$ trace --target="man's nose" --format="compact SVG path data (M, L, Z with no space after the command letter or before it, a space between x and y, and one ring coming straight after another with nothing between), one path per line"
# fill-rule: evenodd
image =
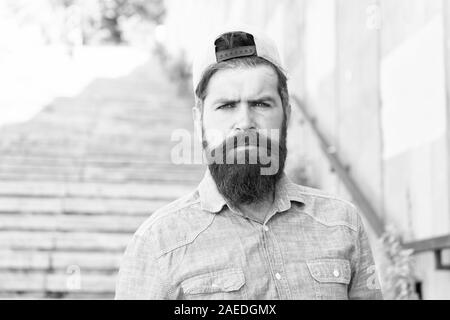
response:
M240 103L238 107L238 111L236 115L236 119L235 128L237 130L243 130L243 131L252 129L256 129L256 125L254 121L254 117L253 112L250 107L247 103Z

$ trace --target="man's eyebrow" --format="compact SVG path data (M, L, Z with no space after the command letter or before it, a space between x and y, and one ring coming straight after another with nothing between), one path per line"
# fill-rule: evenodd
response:
M235 100L227 98L218 98L214 100L213 99L213 104L223 104L225 103L230 104L237 103L241 100Z
M252 99L246 100L250 103L254 103L264 101L269 101L275 104L276 103L276 99L271 96L261 96L263 97L259 97ZM213 104L233 104L238 103L242 100L236 100L225 98L220 98L213 100Z
M274 104L276 103L276 99L271 96L263 96L261 97L260 97L253 99L248 100L248 102L252 103L264 101L269 101L273 103Z

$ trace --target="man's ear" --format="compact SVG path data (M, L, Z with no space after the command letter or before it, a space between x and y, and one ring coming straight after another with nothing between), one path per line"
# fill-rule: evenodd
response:
M194 131L196 135L198 140L201 142L202 140L202 135L201 116L201 111L200 109L197 105L192 108L192 113L194 124Z
M199 122L201 119L201 112L198 106L196 104L192 109L192 114L194 123Z
M286 122L287 126L289 125L291 116L291 104L288 104L286 107L286 111L285 109L286 115Z

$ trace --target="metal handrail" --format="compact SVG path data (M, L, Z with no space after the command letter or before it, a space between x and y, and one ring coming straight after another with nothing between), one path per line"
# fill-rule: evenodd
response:
M414 253L418 253L430 251L434 251L435 264L437 270L450 270L450 264L443 264L442 251L450 248L450 235L445 235L443 236L435 237L426 239L408 242L403 244L404 247L408 249L412 249Z
M343 182L353 199L359 207L377 236L380 236L384 230L384 225L380 217L376 212L370 202L353 179L349 174L347 169L338 158L336 148L326 140L325 136L321 132L319 128L317 127L315 118L311 116L306 107L296 95L292 95L291 98L296 104L311 127L314 133L318 139L322 150L326 156L342 182Z
M440 250L445 249L450 249L450 235L446 235L442 236L430 238L429 238L421 240L411 241L403 244L404 247L408 249L413 249L415 253L430 251Z

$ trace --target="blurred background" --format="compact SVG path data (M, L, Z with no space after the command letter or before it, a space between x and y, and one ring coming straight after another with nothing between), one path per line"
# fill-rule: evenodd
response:
M361 210L375 256L384 294L387 299L450 299L450 3L446 0L36 0L1 0L0 5L0 190L0 298L109 299L114 296L114 286L123 251L135 230L152 212L196 187L206 169L200 165L175 165L170 159L172 131L182 128L192 131L191 108L193 104L190 68L198 43L209 31L224 23L237 22L258 26L277 42L288 73L293 112L288 135L287 174L297 183L322 189L353 201Z

